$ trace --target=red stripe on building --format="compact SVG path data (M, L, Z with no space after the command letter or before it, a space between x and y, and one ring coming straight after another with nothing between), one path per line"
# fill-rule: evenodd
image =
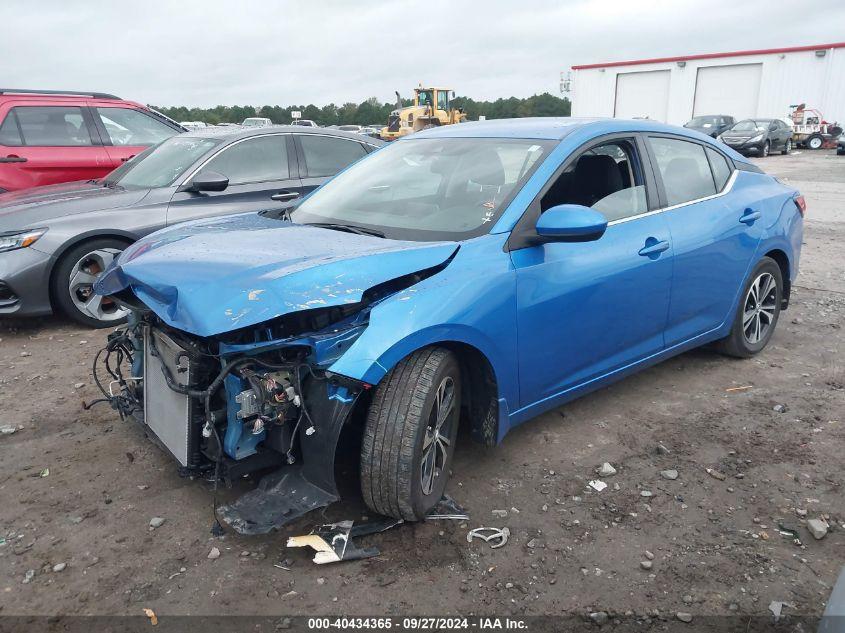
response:
M692 55L623 61L604 63L577 65L570 67L574 70L591 69L624 66L696 60L771 54L821 50L840 48L845 48L845 42L825 44L753 50Z

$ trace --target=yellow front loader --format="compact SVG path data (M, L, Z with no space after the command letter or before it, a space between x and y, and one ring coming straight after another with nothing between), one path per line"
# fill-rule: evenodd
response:
M421 85L414 90L414 101L412 106L402 107L399 92L396 93L397 101L397 108L389 114L388 125L381 130L380 135L383 140L390 141L423 129L439 126L464 122L467 118L462 109L451 107L450 98L454 98L454 91L446 88L429 87L425 88Z

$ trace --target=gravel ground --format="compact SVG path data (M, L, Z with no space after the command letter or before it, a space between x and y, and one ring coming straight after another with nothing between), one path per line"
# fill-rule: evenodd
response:
M461 439L449 492L471 514L471 520L404 525L362 540L382 550L375 559L315 567L306 551L285 549L286 536L306 533L316 521L363 517L352 477L345 484L354 497L266 537L212 536L210 485L180 478L171 459L145 438L141 427L121 422L109 408L82 409L82 400L97 397L90 379L90 363L107 332L82 329L58 318L22 322L0 321L0 425L18 428L0 440L0 615L140 614L149 607L161 616L183 614L570 614L581 618L594 611L673 620L679 611L695 615L767 615L770 601L787 602L784 613L819 616L842 564L845 539L842 451L845 444L845 372L842 355L845 314L845 160L827 152L802 152L759 161L765 169L802 187L809 204L800 279L769 347L755 359L738 362L703 351L690 352L545 415L513 431L498 449L485 450ZM467 529L481 525L508 526L512 538L501 550L465 540ZM617 469L601 493L586 487L603 461ZM827 517L830 532L819 541L808 532L808 519ZM796 530L801 545L782 535L779 526ZM149 527L154 516L165 520L158 528ZM676 480L660 475L676 469ZM220 558L207 557L215 546Z

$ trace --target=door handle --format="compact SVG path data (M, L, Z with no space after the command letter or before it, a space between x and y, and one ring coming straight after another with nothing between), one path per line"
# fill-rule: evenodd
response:
M134 153L133 155L126 157L120 158L121 162L127 162L135 157Z
M277 193L270 196L271 200L278 201L287 201L295 199L299 197L301 193L297 192L285 191L281 191Z
M669 241L664 240L660 241L650 236L646 241L646 243L644 247L638 251L638 255L651 257L652 256L659 256L659 254L669 249L670 245Z
M749 208L745 210L739 221L745 224L751 224L762 216L761 212L753 210Z
M0 157L0 163L20 163L27 162L28 158L14 155L10 155L5 157Z

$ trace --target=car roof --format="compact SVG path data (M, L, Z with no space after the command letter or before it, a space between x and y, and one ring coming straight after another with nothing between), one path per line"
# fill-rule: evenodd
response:
M345 132L337 129L317 128L312 128L305 126L281 125L266 126L253 128L239 126L211 127L188 131L180 136L185 136L233 140L255 136L265 135L269 133L282 133L311 134L340 137L378 145L385 144L381 140L363 136L353 132Z
M678 126L673 126L646 119L575 118L571 117L543 117L536 118L502 119L462 123L420 131L407 138L445 138L449 137L502 138L515 138L560 140L576 130L588 129L597 134L621 132L663 132L677 134L690 135L689 130Z

